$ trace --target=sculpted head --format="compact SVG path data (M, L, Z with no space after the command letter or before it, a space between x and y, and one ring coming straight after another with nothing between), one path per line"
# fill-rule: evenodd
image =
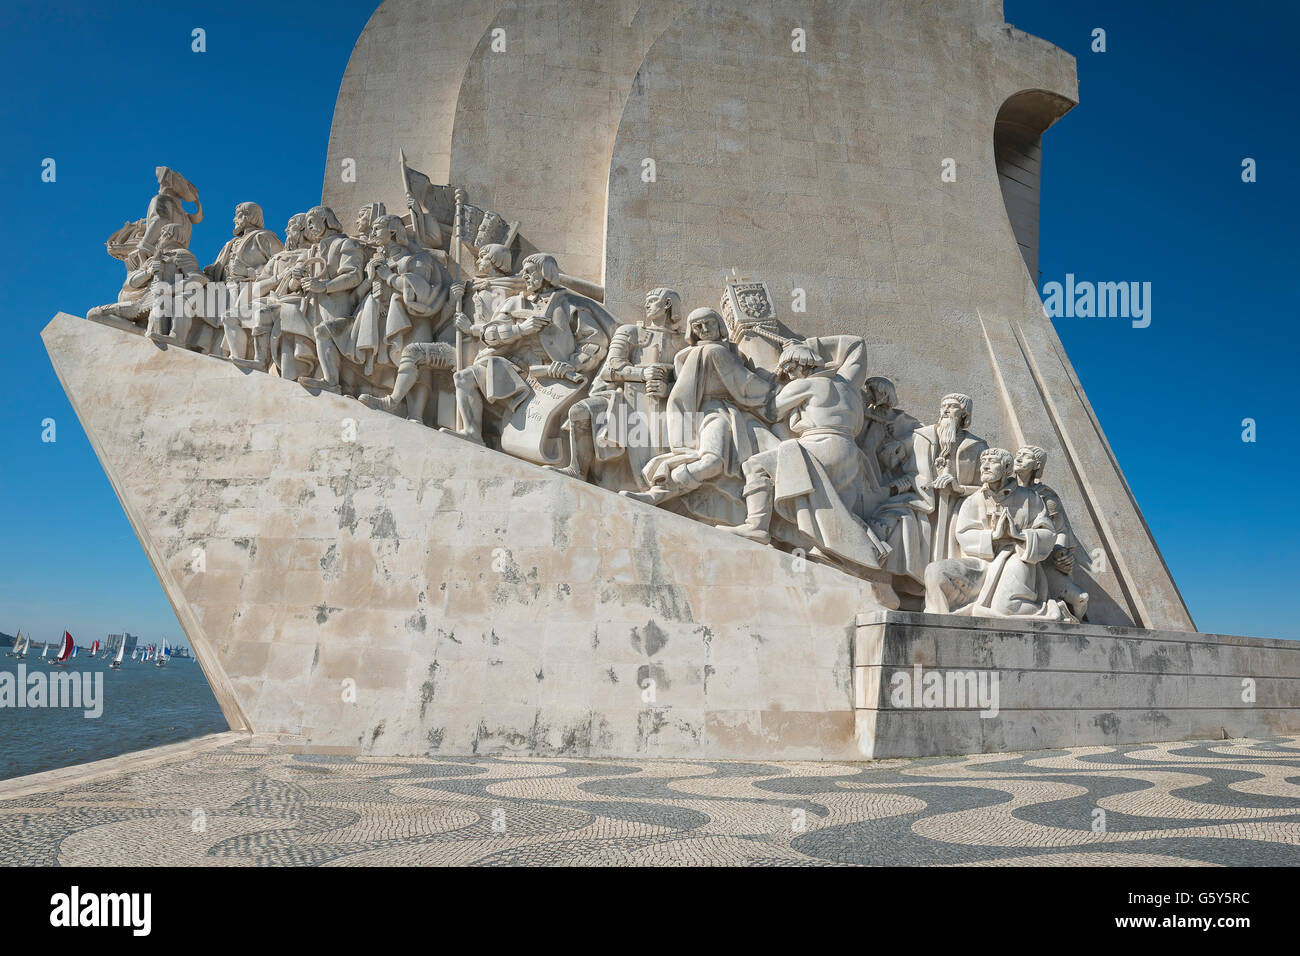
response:
M363 238L370 236L375 221L386 213L386 208L383 202L370 202L360 206L355 222L357 236Z
M725 335L725 326L723 318L716 310L709 308L698 308L690 313L687 319L687 332L686 336L688 344L693 345L701 341L712 342L724 341Z
M887 438L880 446L877 452L877 460L884 472L892 472L901 468L907 458L908 451L903 442L893 438Z
M512 257L509 249L505 245L494 243L483 245L479 250L476 265L477 274L481 277L489 277L495 275L509 275Z
M1039 446L1027 445L1018 449L1014 459L1014 470L1017 480L1023 485L1031 485L1042 476L1048 455L1045 450Z
M304 239L308 242L316 242L328 233L342 232L341 227L333 210L326 206L318 206L313 208L306 213L306 227L304 233Z
M973 406L973 401L971 397L960 393L951 393L943 397L940 403L940 419L953 420L958 428L963 430L969 427L972 418Z
M981 482L987 486L996 488L1002 485L1013 473L1013 457L1008 450L997 448L990 448L981 455L979 468Z
M391 244L406 245L406 233L405 226L400 217L393 215L381 215L374 219L369 235L370 241L374 244L382 247L386 247Z
M197 189L184 176L165 166L157 166L156 171L156 176L159 186L160 193L175 196L185 201L196 202L198 197Z
M522 273L527 290L531 293L535 293L549 286L558 287L559 268L556 260L553 256L543 253L537 253L527 257L523 262Z
M880 408L893 408L897 406L898 402L895 384L889 379L878 375L867 379L864 385L864 396L870 405Z
M260 205L254 202L244 202L236 206L233 223L233 233L237 236L242 235L245 231L264 228L264 216Z
M290 217L285 228L285 248L291 250L300 248L303 244L307 218L307 213L297 213Z
M820 358L812 348L801 342L794 342L784 347L776 367L777 375L793 379L804 378L820 369L823 364Z
M670 289L661 287L654 289L647 293L645 304L647 321L652 325L667 326L676 324L679 318L681 306L681 300L678 293Z

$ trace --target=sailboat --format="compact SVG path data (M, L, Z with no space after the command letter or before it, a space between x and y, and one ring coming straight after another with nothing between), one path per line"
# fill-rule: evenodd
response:
M161 667L165 665L170 660L171 650L164 636L158 655L156 666Z
M98 639L94 639L89 650L89 655L92 659L98 654L100 641Z
M65 630L59 652L57 657L50 660L51 664L57 666L66 666L68 660L75 655L76 646L72 637L69 632Z
M43 644L43 649L40 660L44 660L47 659L50 646L48 641Z
M110 664L110 669L118 669L122 664L125 652L125 634L114 659Z
M30 645L30 637L24 641L24 637L20 628L15 640L13 649L8 656L20 659L26 656L27 649Z

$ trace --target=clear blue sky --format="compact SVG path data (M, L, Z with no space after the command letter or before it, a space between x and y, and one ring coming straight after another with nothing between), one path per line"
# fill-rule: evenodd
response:
M1289 495L1300 469L1300 448L1285 432L1283 407L1297 381L1291 327L1296 319L1296 154L1294 53L1300 17L1291 3L1071 3L1066 0L1006 0L1006 20L1077 55L1082 103L1046 135L1040 264L1042 277L1153 282L1153 324L1139 331L1119 320L1059 319L1057 328L1200 629L1265 636L1300 637L1300 625L1288 610L1297 519ZM0 154L6 229L2 239L7 313L0 470L0 631L28 627L39 641L67 627L83 642L124 627L152 642L181 630L50 368L38 332L58 309L80 314L112 297L122 281L121 265L103 252L103 240L125 221L144 214L157 164L174 166L199 186L208 217L191 242L201 262L211 261L227 236L234 203L255 198L273 226L318 202L334 98L352 46L374 5L369 2L232 3L6 4L0 119L8 145ZM1259 162L1259 182L1241 184L1239 162L1248 155ZM1089 53L1092 28L1107 29L1108 53ZM1258 443L1241 442L1241 419L1258 421ZM191 29L207 30L207 53L191 53ZM41 420L56 419L58 442L41 443ZM57 160L57 182L39 181L44 157Z

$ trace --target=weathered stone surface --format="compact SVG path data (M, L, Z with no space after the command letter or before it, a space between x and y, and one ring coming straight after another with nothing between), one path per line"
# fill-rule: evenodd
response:
M1300 729L1300 642L1117 627L982 620L899 612L861 614L854 641L854 682L858 735L863 757L881 758L1282 734ZM978 702L946 698L936 707L916 706L914 697L901 706L893 694L896 680L914 683L919 674L936 673L944 680L983 671L997 676L997 716L982 717Z
M233 728L303 736L311 745L385 754L502 752L840 758L854 755L850 654L855 615L875 605L869 583L740 538L334 396L176 348L164 349L137 334L59 314L43 333L52 362Z
M715 304L730 269L768 282L787 319L802 334L855 333L868 339L873 373L894 379L903 407L928 420L945 392L960 390L975 397L974 430L996 447L1039 444L1050 456L1046 480L1059 492L1083 551L1097 559L1075 575L1091 596L1090 622L1188 630L1195 627L1036 292L1037 193L1042 161L1039 138L1078 98L1075 65L1068 53L1005 24L999 0L934 3L846 0L656 0L604 3L537 0L472 5L465 16L441 3L386 0L371 20L347 68L332 133L325 199L346 208L376 197L401 206L396 148L405 143L412 162L471 190L471 199L513 211L529 243L556 255L564 272L605 283L605 302L622 321L633 315L647 289L666 284L681 291L686 308ZM434 45L412 83L392 53L418 34ZM356 184L337 182L340 156L363 155ZM806 313L789 313L795 288L806 293ZM806 31L806 52L792 49L794 29ZM940 179L947 158L956 163L956 182ZM505 51L493 50L493 30L504 31ZM655 162L654 182L642 179L647 158Z

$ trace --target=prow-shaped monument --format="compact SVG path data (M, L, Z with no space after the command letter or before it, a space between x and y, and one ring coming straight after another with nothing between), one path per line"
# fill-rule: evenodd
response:
M1293 643L1197 633L1035 291L1040 134L1072 106L1077 86L1070 56L1005 24L995 0L929 6L854 2L384 2L359 39L339 93L322 205L292 216L280 237L254 201L235 209L235 235L208 266L189 252L198 189L164 166L147 213L108 241L128 272L117 298L81 319L60 313L43 332L51 360L233 728L280 735L307 748L381 754L490 753L851 759L1296 732L1300 655ZM376 96L399 122L375 128Z

